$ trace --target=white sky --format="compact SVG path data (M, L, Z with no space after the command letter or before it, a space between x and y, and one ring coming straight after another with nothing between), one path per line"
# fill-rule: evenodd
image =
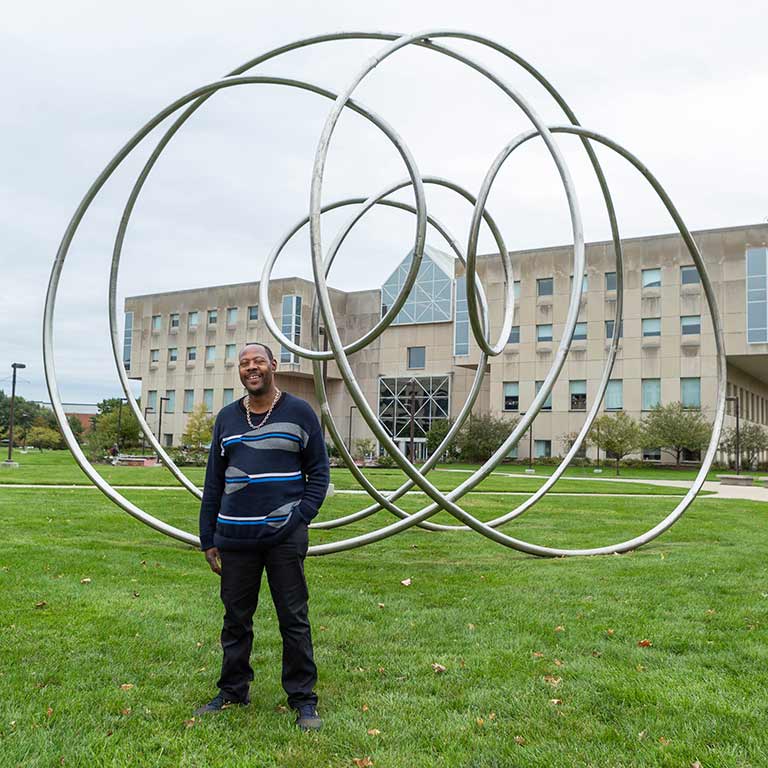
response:
M544 73L571 105L583 125L606 134L636 153L664 183L691 229L755 223L767 219L766 162L768 71L764 3L642 2L419 2L239 2L198 3L137 1L129 3L69 1L6 6L0 35L0 66L7 80L0 120L0 388L10 391L10 362L27 362L18 390L24 397L47 400L40 347L42 309L50 268L65 227L85 191L113 155L146 120L176 98L219 77L262 52L295 39L340 30L420 31L453 28L485 35L511 47ZM312 160L330 102L310 93L255 84L234 88L211 99L175 138L149 178L128 229L120 279L120 306L125 295L258 279L265 256L282 233L307 212ZM476 192L500 147L530 124L501 92L480 76L433 52L404 49L378 67L355 93L358 99L386 119L408 143L422 173L449 177ZM131 185L159 132L154 132L112 178L84 220L65 267L57 309L55 340L62 397L69 402L89 402L120 394L108 344L106 289L114 234ZM570 227L563 191L546 150L532 143L513 155L498 178L488 204L510 249L570 242ZM332 141L323 200L370 194L405 175L403 163L384 136L357 115L345 114ZM413 219L406 214L376 210L361 222L339 256L330 282L341 288L377 287L412 245ZM382 41L328 43L284 56L262 67L261 72L308 80L338 92ZM619 160L600 151L617 204L624 237L670 231L672 223L650 192ZM587 240L604 239L610 234L597 189L575 138L559 138L579 191ZM565 121L543 89L510 62L473 44L445 42L482 61L521 92L550 124ZM471 210L467 203L428 189L429 208L464 244ZM277 275L311 275L306 238L297 237L278 265ZM329 242L343 215L324 219L324 241ZM485 233L480 250L495 249ZM429 243L444 248L439 236L430 235Z

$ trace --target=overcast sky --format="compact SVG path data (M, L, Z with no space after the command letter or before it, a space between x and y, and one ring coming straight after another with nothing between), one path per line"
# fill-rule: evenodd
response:
M764 3L642 2L418 2L246 2L190 3L135 0L128 3L68 1L6 6L0 35L0 65L6 74L0 148L0 388L10 391L10 362L26 361L18 392L27 398L47 400L40 347L42 308L51 265L66 225L92 181L129 137L167 104L269 49L294 39L341 30L421 31L456 28L491 37L525 57L553 82L585 126L606 134L633 151L658 175L692 229L748 224L767 220L766 149L768 141L768 65ZM332 102L316 95L278 86L250 85L229 89L210 100L177 135L149 178L129 226L121 265L119 302L129 295L258 279L266 255L282 233L308 212L310 174L317 140ZM500 147L530 125L517 108L484 78L429 50L402 50L379 66L356 91L357 99L385 118L412 149L421 173L449 177L476 192ZM106 292L114 234L131 185L159 134L156 130L110 180L83 222L63 272L55 332L60 387L65 402L91 402L120 393L108 343ZM567 206L552 160L542 147L531 143L511 157L498 179L488 203L510 249L568 243L571 237ZM386 138L366 120L348 112L341 120L328 158L324 203L345 196L366 196L405 176L403 163ZM361 222L339 256L330 283L348 289L377 287L411 247L415 222L407 213L375 210ZM326 43L281 57L263 66L260 72L307 80L338 92L383 41ZM671 221L645 185L619 161L602 151L625 237L671 231ZM587 240L605 239L610 233L596 187L575 138L558 138L579 189ZM474 44L445 42L486 64L519 90L550 124L564 119L542 88L509 61ZM472 208L465 202L430 188L428 207L464 244ZM307 238L298 236L278 265L277 274L311 276ZM328 243L346 215L334 214L323 220L324 242ZM495 249L483 234L482 252ZM428 242L446 247L433 232Z

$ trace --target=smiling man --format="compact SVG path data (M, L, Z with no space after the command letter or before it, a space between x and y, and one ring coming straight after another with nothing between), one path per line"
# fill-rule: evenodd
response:
M220 410L216 420L208 461L199 521L201 548L212 571L221 576L221 597L225 610L221 641L223 657L218 696L195 712L196 716L216 712L229 706L249 704L249 687L254 675L249 662L253 638L252 620L258 601L262 572L266 571L283 641L282 682L290 704L297 712L296 724L303 730L317 730L323 725L316 711L317 697L314 691L317 676L308 617L308 592L303 570L308 544L308 524L322 505L329 483L329 463L319 420L308 402L276 388L274 377L277 364L270 348L262 344L248 344L239 354L239 376L248 394Z

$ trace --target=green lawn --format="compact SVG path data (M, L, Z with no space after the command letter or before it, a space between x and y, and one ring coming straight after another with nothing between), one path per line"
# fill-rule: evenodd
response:
M0 766L353 766L368 757L376 768L626 767L651 766L722 768L768 765L766 670L768 663L768 504L701 499L669 533L634 554L599 558L540 560L507 550L473 533L432 533L416 530L360 550L307 561L324 731L305 735L294 730L279 683L279 635L268 596L257 614L252 705L193 723L190 711L213 694L220 658L218 641L221 613L216 580L199 553L140 525L92 490L0 490L5 542L0 558ZM602 544L632 536L661 519L674 503L672 499L550 497L504 530L540 543L574 546ZM139 490L125 495L172 523L194 530L197 504L187 492ZM477 494L466 507L485 519L509 507L510 498ZM383 513L347 529L312 533L313 543L344 537L392 520ZM328 501L324 518L354 511L365 499L341 494ZM433 672L433 662L446 666L444 674Z

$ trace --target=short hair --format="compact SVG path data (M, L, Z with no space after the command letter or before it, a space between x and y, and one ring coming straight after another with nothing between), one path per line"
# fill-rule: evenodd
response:
M241 356L244 350L249 346L261 346L266 352L269 361L271 362L275 359L272 351L269 346L261 342L255 341L257 342L247 342L241 350L238 356Z

